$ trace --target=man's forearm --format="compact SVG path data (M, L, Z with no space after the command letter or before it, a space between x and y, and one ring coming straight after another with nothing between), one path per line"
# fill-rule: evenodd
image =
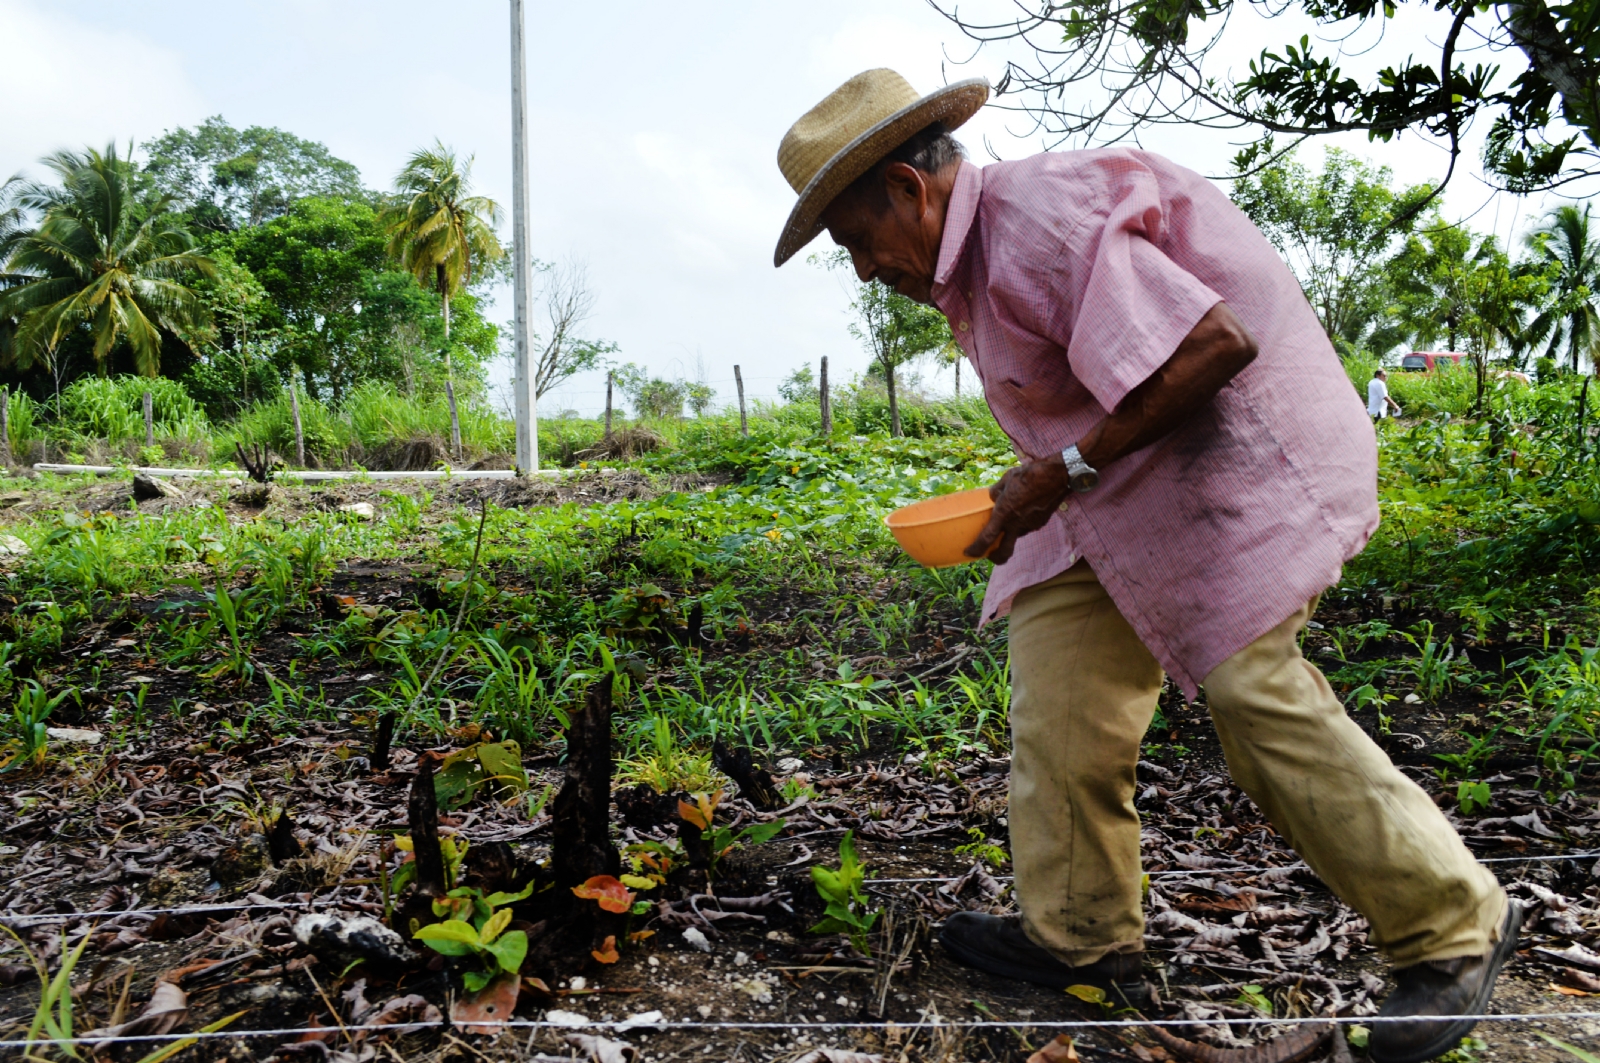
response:
M1085 462L1098 469L1157 440L1181 426L1254 359L1258 348L1245 327L1226 305L1220 302L1199 321L1164 365L1126 395L1115 411L1096 425L1076 443ZM1070 492L1069 473L1060 453L1011 468L990 490L996 506L987 525L965 552L972 557L991 556L996 563L1004 563L1011 555L1018 537L1043 526Z
M1156 441L1186 422L1255 358L1258 349L1248 330L1225 303L1219 303L1200 320L1167 362L1125 396L1114 412L1099 422L1078 443L1080 453L1088 464L1099 469Z

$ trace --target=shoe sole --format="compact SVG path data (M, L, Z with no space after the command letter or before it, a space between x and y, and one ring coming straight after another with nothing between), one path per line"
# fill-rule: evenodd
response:
M1148 986L1141 982L1136 986L1056 973L1020 963L1009 963L987 954L967 949L941 932L939 940L944 949L960 963L996 976L1043 986L1058 991L1064 991L1073 985L1092 985L1108 994L1108 1001L1140 1008L1148 998Z
M1482 1015L1490 999L1503 963L1516 949L1519 931L1527 912L1517 901L1508 901L1508 911L1501 939L1492 952L1484 981L1466 1010L1468 1014ZM1425 1046L1412 1053L1400 1055L1383 1055L1376 1044L1370 1050L1372 1063L1425 1063L1457 1047L1459 1043L1477 1024L1477 1019L1459 1019L1442 1028L1439 1034ZM1375 1024L1376 1029L1381 1029L1381 1024Z

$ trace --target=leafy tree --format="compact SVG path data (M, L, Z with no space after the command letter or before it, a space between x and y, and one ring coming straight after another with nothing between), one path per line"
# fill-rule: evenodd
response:
M1011 107L1031 114L1048 136L1094 143L1114 142L1149 124L1170 123L1246 130L1251 139L1236 161L1241 170L1271 158L1277 135L1295 138L1357 130L1386 143L1407 130L1436 140L1449 151L1445 185L1462 151L1461 132L1474 120L1491 120L1485 167L1511 190L1542 189L1596 172L1600 141L1600 10L1593 0L1511 0L1482 5L1475 0L1423 0L1411 10L1436 13L1440 41L1433 56L1352 74L1344 63L1361 61L1355 49L1327 54L1307 36L1261 50L1244 71L1220 70L1210 54L1220 43L1231 52L1239 35L1260 33L1251 17L1242 28L1230 25L1238 0L1072 0L1021 0L996 19L967 18L972 8L933 0L936 7L976 41L998 44L1008 56L1031 51L1032 59L1009 60L998 91L1015 99ZM1328 39L1370 41L1400 12L1400 0L1302 0L1252 8L1269 18L1311 19ZM1483 44L1519 50L1528 64L1519 74L1465 56Z
M630 400L638 418L658 420L681 417L688 389L684 382L651 376L645 368L633 363L627 363L614 370L614 380L617 386Z
M226 376L235 379L240 390L237 397L239 408L251 402L252 371L252 339L259 348L264 340L270 343L273 337L269 329L265 335L256 327L268 310L269 294L248 269L237 261L227 247L213 251L214 272L197 286L217 326L208 343L214 358L226 355L239 364L237 376L230 372ZM258 381L257 398L262 393Z
M233 128L220 116L213 116L194 129L176 128L143 145L148 158L143 170L144 179L183 207L198 227L224 231L259 224L285 214L298 199L320 196L358 198L363 195L356 166L333 156L323 144L299 138L280 129L254 126L241 131Z
M276 330L270 354L283 377L300 369L312 398L321 400L325 391L335 403L363 380L404 380L408 356L425 386L444 379L444 367L438 355L444 348L437 294L422 290L409 274L390 268L386 238L373 209L362 201L310 198L297 201L286 214L263 225L243 229L225 238L235 258L250 270L271 298L258 327ZM457 368L478 381L484 362L496 348L497 330L480 318L473 295L462 291L452 299L453 339Z
M808 363L796 369L778 385L778 392L786 403L793 404L808 402L819 398L819 385Z
M131 163L118 157L114 143L103 151L61 152L42 160L60 179L60 185L28 183L18 195L20 207L41 220L36 228L16 231L8 240L11 250L6 270L19 276L0 296L0 317L16 320L10 353L22 369L45 362L61 384L57 348L73 333L87 333L94 362L103 372L114 347L126 342L138 373L156 377L160 368L164 332L195 339L210 328L211 316L203 300L182 281L214 271L212 260L196 251L189 231L167 209L171 202L165 196L145 205L136 201Z
M471 195L471 156L462 164L453 152L437 141L433 148L415 151L396 179L398 198L382 211L379 220L388 238L388 251L418 282L440 294L446 344L450 334L450 306L452 297L472 280L475 263L481 267L505 256L494 229L502 218L501 207L490 198Z
M876 281L865 283L855 279L850 307L856 318L849 326L850 331L863 345L872 357L875 367L883 372L890 412L891 436L903 436L896 385L896 369L944 347L952 341L947 320L938 309L917 303ZM844 271L854 279L854 268L846 251L838 249L823 259L828 268Z
M703 417L711 408L714 402L716 393L714 388L702 381L691 381L684 384L686 402L697 418Z
M1382 351L1393 345L1396 338L1380 329L1387 296L1384 258L1417 203L1429 196L1430 190L1422 185L1395 193L1389 168L1376 168L1339 149L1328 149L1321 172L1314 174L1292 157L1236 181L1231 198L1263 232L1290 265L1331 340L1345 352L1358 345Z
M1549 306L1529 326L1530 339L1536 343L1548 337L1547 357L1553 358L1564 344L1573 372L1579 372L1581 358L1588 357L1591 366L1600 373L1600 284L1600 235L1591 234L1591 204L1585 204L1581 210L1575 205L1561 205L1548 213L1544 226L1527 236L1527 245L1550 270L1554 297Z
M1396 299L1393 310L1397 327L1419 347L1464 350L1470 355L1477 378L1477 406L1481 408L1490 359L1498 351L1516 352L1523 342L1523 325L1531 306L1542 298L1547 287L1542 273L1515 268L1492 235L1475 235L1463 225L1447 225L1436 214L1412 236L1388 264Z

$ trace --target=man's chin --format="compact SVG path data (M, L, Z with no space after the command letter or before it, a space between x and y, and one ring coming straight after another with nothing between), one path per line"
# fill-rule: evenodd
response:
M895 283L895 290L904 297L923 305L932 305L931 285L915 278L903 277Z

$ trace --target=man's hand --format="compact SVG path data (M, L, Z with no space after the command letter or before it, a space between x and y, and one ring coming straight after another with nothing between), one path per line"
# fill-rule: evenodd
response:
M964 552L972 558L988 557L998 565L1009 560L1020 537L1044 526L1070 492L1069 475L1060 454L1011 468L988 490L996 503L989 521L979 536Z

